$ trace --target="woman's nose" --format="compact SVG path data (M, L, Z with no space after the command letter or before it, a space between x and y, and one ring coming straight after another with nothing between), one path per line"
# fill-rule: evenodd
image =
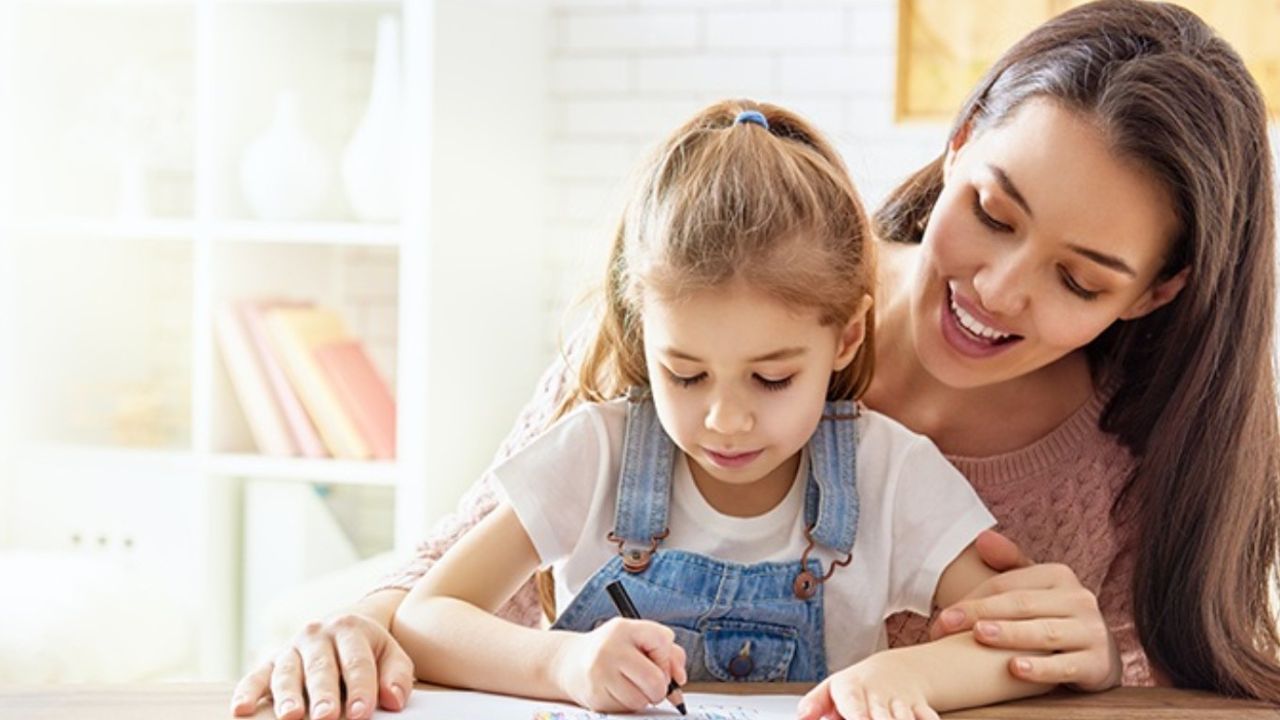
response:
M1027 307L1027 284L1031 275L1026 259L1022 253L1014 251L999 255L980 268L974 275L973 284L977 297L983 308L993 315L1008 316L1017 316Z

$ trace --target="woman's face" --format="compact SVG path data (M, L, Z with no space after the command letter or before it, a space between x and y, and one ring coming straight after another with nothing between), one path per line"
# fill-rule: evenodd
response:
M1047 366L1089 343L1115 321L1140 317L1172 299L1185 283L1185 273L1156 282L1177 225L1171 197L1161 184L1130 161L1118 159L1109 149L1102 134L1082 117L1043 99L1029 100L1002 124L953 142L945 164L944 186L926 228L911 293L911 328L920 360L931 374L952 387L977 387L1016 378Z

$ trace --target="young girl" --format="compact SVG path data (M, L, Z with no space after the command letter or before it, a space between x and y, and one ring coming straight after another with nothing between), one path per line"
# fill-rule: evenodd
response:
M884 617L901 609L927 614L934 605L951 603L994 574L968 546L993 520L969 485L928 440L856 403L871 375L873 256L867 219L836 152L808 124L777 106L727 101L706 109L669 138L644 176L615 241L608 272L607 308L571 410L532 445L492 470L507 500L419 582L397 613L393 629L423 680L520 695L570 700L599 711L640 709L665 697L669 681L820 681L837 670L829 691L842 715L890 710L896 717L933 717L933 712L1032 694L1046 687L1014 680L1005 668L1012 653L981 647L967 633L913 648L884 652ZM554 565L561 608L551 631L516 626L491 614L541 565ZM644 620L620 620L605 586L621 579Z

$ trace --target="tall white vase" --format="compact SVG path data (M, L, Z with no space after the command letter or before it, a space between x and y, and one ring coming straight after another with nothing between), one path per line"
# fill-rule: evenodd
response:
M402 108L400 78L400 56L397 18L385 14L379 19L372 87L369 103L357 128L344 153L342 164L342 176L347 196L353 211L358 218L369 221L392 221L399 217L401 200Z
M323 152L304 132L299 121L296 97L292 91L284 91L277 96L275 114L270 128L249 144L241 163L240 176L243 194L253 216L260 219L278 221L311 220L322 205L329 185L331 172Z

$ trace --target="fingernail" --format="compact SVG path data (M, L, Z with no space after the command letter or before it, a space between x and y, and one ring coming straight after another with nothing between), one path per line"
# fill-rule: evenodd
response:
M1026 659L1019 659L1015 661L1016 668L1021 672L1026 673L1030 672L1032 668L1032 665L1030 661Z
M247 698L243 696L239 695L233 698L233 706L237 708L241 708L247 703Z
M964 622L965 616L964 611L957 609L949 609L943 613L942 618L944 625L951 626L956 626L961 624Z
M355 700L350 704L349 715L354 718L362 717L366 707L364 700Z
M278 715L284 715L289 713L295 708L295 704L293 700L289 699L283 701L279 706L277 711Z
M998 636L999 632L999 628L995 623L985 622L979 622L974 629L981 635L988 638L994 638Z
M392 695L396 699L398 707L403 707L404 701L404 697L403 692L399 686L393 686L391 690Z
M311 715L318 717L326 715L333 705L327 700L323 700L315 704Z

